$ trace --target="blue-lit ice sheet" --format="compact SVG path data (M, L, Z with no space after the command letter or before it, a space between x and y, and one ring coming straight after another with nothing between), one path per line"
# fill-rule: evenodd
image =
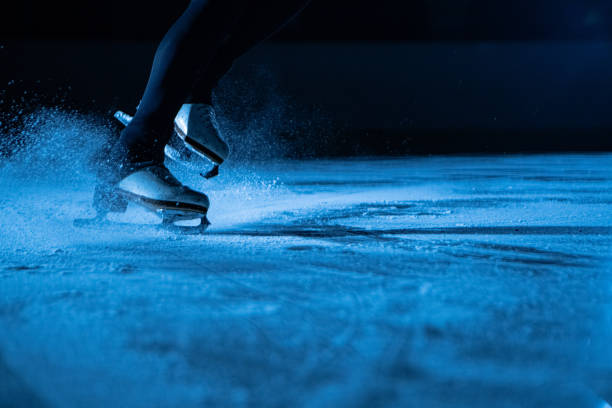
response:
M72 219L89 215L93 178L80 163L67 164L43 148L5 163L0 183L0 403L58 407L245 406L601 407L612 395L612 319L610 261L612 184L611 155L576 155L279 161L249 164L231 161L212 182L175 168L183 181L210 194L212 226L204 236L183 236L139 225L94 230L73 228ZM136 211L128 218L135 223L154 223L156 218ZM48 157L47 166L35 158Z

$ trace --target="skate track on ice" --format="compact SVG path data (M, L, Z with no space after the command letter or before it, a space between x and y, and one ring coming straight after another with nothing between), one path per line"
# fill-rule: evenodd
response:
M545 155L539 156L414 158L290 161L223 167L218 178L209 182L185 173L181 179L211 195L210 229L205 236L182 236L145 226L90 230L73 228L72 219L90 214L91 175L70 167L53 174L23 162L4 166L0 186L1 253L0 276L0 406L63 407L345 406L486 407L601 407L612 398L612 283L610 253L612 230L612 155ZM136 211L128 216L137 223L155 220Z

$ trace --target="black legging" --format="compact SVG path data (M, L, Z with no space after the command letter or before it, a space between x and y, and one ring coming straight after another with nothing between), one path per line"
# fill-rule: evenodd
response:
M162 159L164 147L172 134L174 118L183 103L189 100L206 103L210 101L212 90L238 57L279 29L305 6L310 0L192 0L186 10L173 25L163 39L157 50L146 88L137 112L133 120L121 134L121 143L130 151L130 156L139 160Z

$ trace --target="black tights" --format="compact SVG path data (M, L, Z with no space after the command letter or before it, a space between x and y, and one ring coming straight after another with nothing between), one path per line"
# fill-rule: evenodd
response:
M163 157L163 150L172 133L174 117L185 101L210 103L211 93L218 82L231 67L234 61L255 45L268 37L279 29L305 6L310 0L192 0L186 10L170 29L158 47L145 91L134 119L121 134L121 142L133 158L144 161Z

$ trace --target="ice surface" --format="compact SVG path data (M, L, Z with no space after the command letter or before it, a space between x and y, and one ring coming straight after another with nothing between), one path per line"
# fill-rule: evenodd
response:
M612 398L612 338L610 243L612 233L612 155L550 155L551 156L395 158L237 163L230 161L212 181L175 169L182 180L210 194L212 226L205 236L180 236L148 226L119 226L98 231L72 227L72 219L91 215L92 177L82 163L91 151L88 144L78 144L85 125L90 133L105 133L104 128L83 124L59 134L51 128L32 135L37 142L16 155L0 169L0 406L125 407L278 406L601 407ZM135 211L128 219L143 224L156 220ZM67 146L58 157L58 140Z

